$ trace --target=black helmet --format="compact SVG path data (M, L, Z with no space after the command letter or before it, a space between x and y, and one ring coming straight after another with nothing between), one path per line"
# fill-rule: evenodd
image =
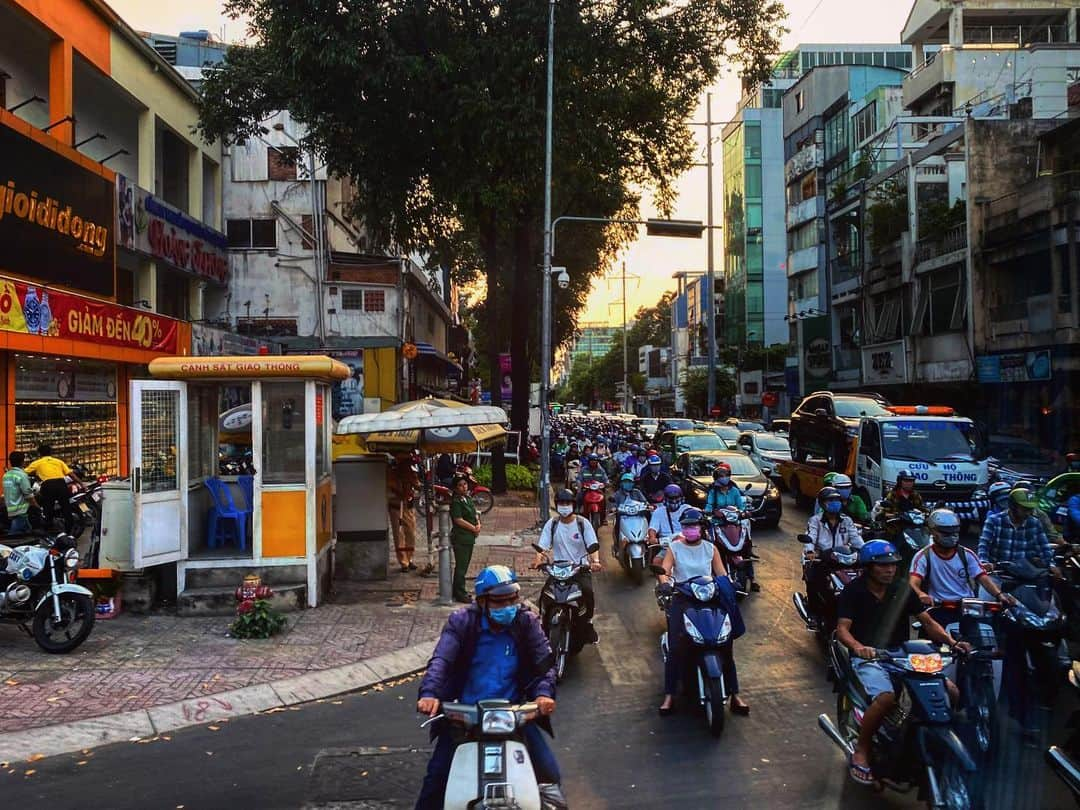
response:
M556 491L555 499L556 503L562 502L571 503L575 502L575 495L568 489L563 489Z
M825 503L830 500L836 500L841 499L840 494L836 488L831 486L825 486L820 489L817 495L817 499L824 509Z

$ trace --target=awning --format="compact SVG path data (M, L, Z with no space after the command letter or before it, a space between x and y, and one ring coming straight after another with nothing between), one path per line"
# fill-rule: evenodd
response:
M431 357L443 361L449 368L452 373L458 376L462 374L463 370L460 364L450 358L450 357L436 349L432 344L420 341L416 341L414 344L420 357Z

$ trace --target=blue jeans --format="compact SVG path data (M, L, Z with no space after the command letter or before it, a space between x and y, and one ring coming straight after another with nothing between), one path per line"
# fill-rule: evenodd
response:
M8 535L25 534L31 532L31 526L28 518L26 514L17 516L11 518L8 530Z
M415 810L441 810L456 745L450 728L444 723L443 728L437 736L435 745L415 808ZM543 784L557 784L561 782L561 776L557 762L540 728L534 724L528 724L524 730L524 742L529 753L538 783Z

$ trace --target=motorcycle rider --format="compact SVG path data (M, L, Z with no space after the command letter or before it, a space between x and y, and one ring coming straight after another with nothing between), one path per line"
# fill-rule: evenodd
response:
M614 515L614 529L613 534L615 538L619 540L619 524L620 516L618 508L630 500L639 501L643 504L648 504L645 496L635 484L633 473L625 472L620 476L618 489L614 493L612 500L615 508ZM620 552L623 544L620 540Z
M850 651L852 669L871 701L861 721L858 739L850 763L849 772L853 780L861 784L872 784L874 780L869 761L873 736L896 703L894 688L888 673L876 660L876 649L898 648L909 636L909 617L914 616L920 621L928 639L967 651L971 646L955 640L930 614L905 580L896 581L897 565L901 558L895 547L885 540L871 540L860 550L860 563L866 572L845 588L840 595L836 639ZM947 682L950 698L956 703L957 689L951 682Z
M860 531L851 518L842 512L843 502L836 488L825 486L819 492L816 500L822 511L809 519L806 532L811 541L804 545L804 580L807 586L807 596L811 614L817 616L823 613L826 602L825 594L829 571L822 558L827 552L837 548L849 546L854 549L860 549L864 544Z
M73 515L69 505L70 498L65 477L69 477L78 484L84 484L81 480L64 461L54 456L52 447L46 443L38 446L38 457L25 468L27 475L36 475L41 481L38 500L47 524L52 520L56 503L60 505L63 516L65 534L71 534L73 527ZM46 527L51 530L51 526Z
M984 564L993 565L1025 559L1035 560L1043 567L1052 566L1054 553L1042 524L1034 515L1034 509L1038 505L1027 490L1015 488L1010 493L1007 511L987 517L978 542L977 553L979 560Z
M639 487L651 502L657 494L663 491L673 483L671 476L663 467L660 456L651 452L647 457L646 467L640 474Z
M599 454L593 453L588 456L587 465L582 468L578 481L576 505L579 511L583 506L586 487L591 482L598 481L606 487L609 482L608 476L600 462ZM602 508L602 524L606 523L606 508Z
M922 497L915 489L915 476L907 469L898 471L895 486L881 504L881 519L885 524L884 535L891 541L895 539L903 529L897 525L888 522L908 512L916 510L926 512Z
M9 454L9 469L3 474L2 485L4 502L9 522L7 533L11 535L25 534L32 531L28 516L30 506L38 507L29 477L22 468L25 461L25 454L20 451L14 451Z
M836 489L842 499L842 512L851 518L854 522L864 525L869 524L871 520L870 511L862 497L853 493L853 485L849 476L843 473L831 472L825 475L822 480L824 486L831 486ZM815 502L815 515L821 511L821 504Z
M661 577L658 592L672 595L672 599L667 611L667 620L669 652L664 669L664 699L658 711L664 717L674 712L673 702L682 666L686 633L684 621L684 612L687 605L686 599L673 589L672 582L681 582L700 576L717 578L722 600L733 623L732 640L740 635L744 629L735 598L734 592L719 552L713 544L703 540L703 516L700 510L689 508L685 512L682 530L669 547L672 553L665 555L661 564L666 573ZM737 672L733 655L723 662L725 683L731 696L730 707L734 714L748 715L751 707L738 696Z
M1036 488L1032 482L1024 480L1020 480L1013 485L1013 489L1019 489L1027 491L1036 505L1033 510L1033 515L1041 524L1052 546L1061 546L1064 542L1061 531L1054 523L1050 516L1038 505L1038 500L1033 496Z
M709 489L706 499L705 510L706 515L714 516L719 514L721 508L732 507L738 510L741 516L747 511L745 498L736 484L732 481L730 464L720 461L713 469L713 482ZM753 561L755 557L748 539L747 549L748 571L747 578L751 592L758 592L762 589L755 579Z
M1004 593L983 569L975 553L959 544L961 522L951 509L940 508L932 511L926 522L932 537L932 544L919 550L912 559L909 576L909 585L937 622L944 626L961 619L959 610L946 608L937 603L977 597L976 583L981 586L994 598L1006 605L1014 603L1012 597Z
M582 592L584 613L574 619L578 631L571 635L579 643L595 643L598 637L592 623L594 608L594 594L591 573L602 571L598 550L589 553L589 547L599 544L591 523L575 513L573 508L574 496L569 490L564 489L556 493L556 510L558 517L551 518L545 525L536 544L545 551L537 551L533 563L534 569L546 560L548 550L552 553L553 559L576 562L588 557L589 571L581 571L576 578Z
M560 807L567 806L560 787L561 777L555 756L539 730L551 731L549 716L555 711L555 673L551 649L536 614L520 604L520 586L515 573L505 565L490 565L475 577L476 603L456 610L449 616L430 659L419 688L417 712L435 718L443 701L477 702L484 699L534 700L542 718L524 728L525 741L543 796ZM417 803L416 810L439 810L442 806L456 743L450 724L438 721L432 725L431 737L436 741Z
M681 488L675 484L669 484L664 489L664 503L656 508L652 514L648 532L648 541L650 545L657 545L660 536L677 536L682 530L681 518L684 511L690 509L689 505L685 504Z
M991 506L987 513L987 517L1006 511L1009 503L1009 495L1012 489L1010 485L1003 481L998 481L990 485L987 491Z

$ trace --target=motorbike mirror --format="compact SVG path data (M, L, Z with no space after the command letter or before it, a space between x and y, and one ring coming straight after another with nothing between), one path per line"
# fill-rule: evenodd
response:
M587 547L587 552L590 554L596 553L599 549L599 543L593 543Z
M748 482L744 488L744 491L749 492L752 488L753 484L752 482Z
M655 564L650 564L649 568L652 573L660 575L666 575L667 572L665 570L662 566Z
M533 549L537 552L541 554L546 553L544 549L540 547L537 543L532 543L534 544L531 544Z
M812 542L810 536L804 533L802 533L797 535L797 541L801 544L807 544Z

